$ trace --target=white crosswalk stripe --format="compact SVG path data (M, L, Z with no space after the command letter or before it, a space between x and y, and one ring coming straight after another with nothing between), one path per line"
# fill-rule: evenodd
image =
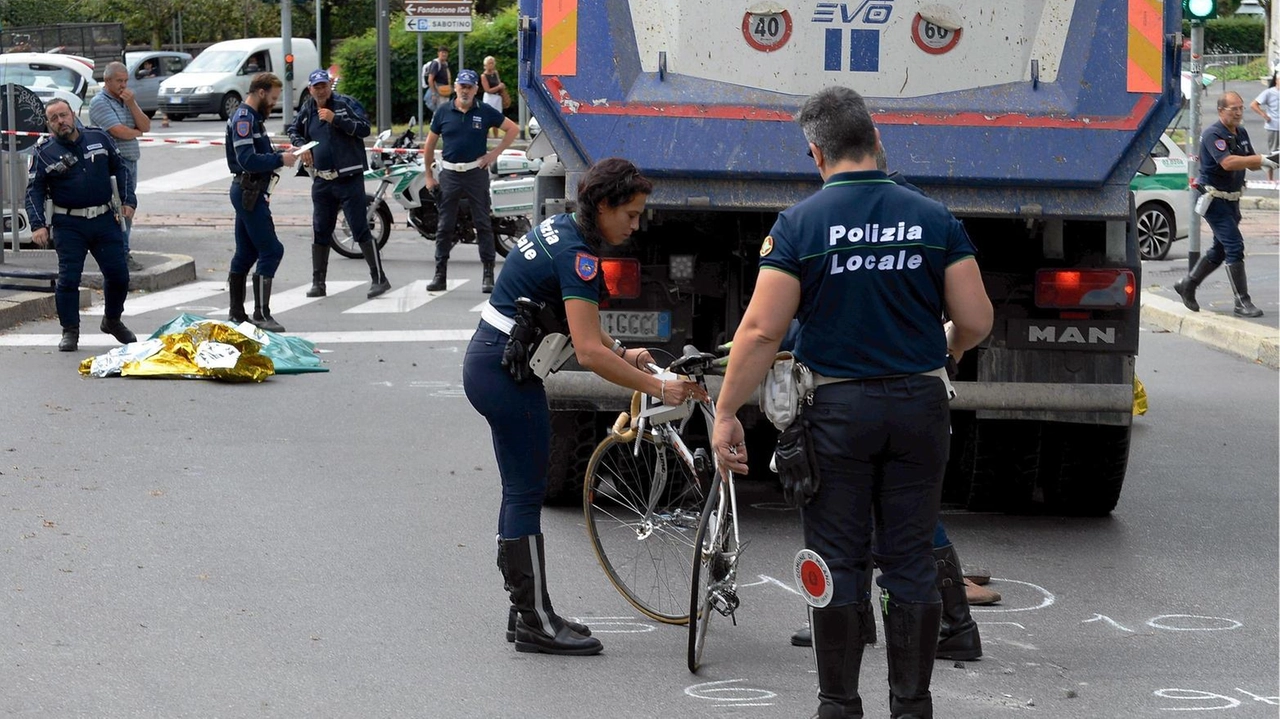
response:
M219 159L186 169L143 181L137 182L136 195L142 195L171 192L198 187L212 182L229 179L230 175L225 159Z
M430 302L438 297L443 296L444 292L436 293L426 291L428 280L417 280L407 285L344 311L343 314L369 314L409 312ZM446 292L454 290L468 282L464 280L448 280Z
M226 282L208 281L201 281L146 295L131 295L125 300L124 316L134 316L169 307L175 307L185 303L226 292ZM83 311L84 315L101 316L104 309L102 305L96 305Z
M281 292L273 292L270 302L272 316L325 299L306 297L306 292L310 289L310 285L304 285ZM335 295L365 284L363 281L326 281L326 289L329 296ZM220 317L226 315L229 311L229 307L223 307L212 312L214 317ZM253 297L250 282L246 282L246 303L251 302Z
M475 332L475 328L450 330L387 330L308 332L293 332L287 334L312 341L319 346L341 344L425 342L464 342L470 339ZM9 334L0 336L0 347L55 347L61 338L61 334ZM82 334L79 339L79 349L117 347L121 344L108 334Z

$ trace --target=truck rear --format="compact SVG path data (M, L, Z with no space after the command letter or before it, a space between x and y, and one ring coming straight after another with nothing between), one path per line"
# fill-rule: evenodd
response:
M705 349L732 337L753 290L759 248L778 212L814 192L820 183L793 115L808 94L835 83L859 90L872 110L890 165L961 218L974 242L997 319L990 338L963 358L953 411L953 445L943 499L972 509L1105 515L1118 501L1127 467L1135 359L1138 351L1141 265L1132 223L1131 178L1179 106L1180 7L1170 0L858 0L847 2L761 0L710 3L688 0L521 0L520 86L543 131L538 144L555 154L538 179L537 220L571 207L578 180L591 163L606 156L626 156L656 182L643 225L623 255L602 262L613 297L600 313L608 331L625 342L677 351L688 342ZM556 446L550 480L552 499L574 500L591 447L629 395L585 371L568 370L548 378ZM753 458L767 459L773 437L766 421L745 416Z

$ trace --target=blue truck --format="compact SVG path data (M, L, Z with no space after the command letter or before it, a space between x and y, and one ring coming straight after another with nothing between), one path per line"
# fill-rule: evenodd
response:
M1141 270L1129 183L1180 106L1181 10L1175 0L857 0L827 3L808 0L520 0L520 88L542 131L530 153L547 155L537 183L536 221L572 206L578 180L592 162L611 155L629 158L656 182L641 229L622 256L602 263L614 291L601 320L616 338L678 352L686 342L706 349L731 338L753 290L758 250L778 212L814 192L820 183L793 115L808 94L835 83L855 88L868 99L891 167L952 210L974 241L997 319L990 337L962 360L953 411L953 443L943 501L972 509L1096 516L1111 513L1120 497L1130 446L1135 356L1138 352ZM549 501L576 500L591 447L626 402L628 394L583 371L567 370L548 377L555 442ZM772 428L758 417L746 417L753 458L769 457Z

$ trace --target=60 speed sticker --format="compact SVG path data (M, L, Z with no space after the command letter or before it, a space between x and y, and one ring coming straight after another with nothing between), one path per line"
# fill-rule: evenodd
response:
M960 29L949 29L925 19L922 15L917 14L912 25L912 38L916 45L926 53L937 55L946 53L953 49L958 43L962 32Z
M810 606L817 608L826 607L832 599L833 591L832 576L826 563L820 555L810 549L802 549L797 553L794 563L794 570L797 588Z

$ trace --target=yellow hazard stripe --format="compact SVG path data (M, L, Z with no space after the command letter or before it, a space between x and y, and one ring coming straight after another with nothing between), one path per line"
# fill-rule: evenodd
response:
M578 0L544 0L541 31L542 45L542 75L576 76L578 29Z
M1158 93L1162 91L1163 66L1162 36L1164 0L1129 0L1128 9L1129 30L1128 37L1127 91L1134 93Z

